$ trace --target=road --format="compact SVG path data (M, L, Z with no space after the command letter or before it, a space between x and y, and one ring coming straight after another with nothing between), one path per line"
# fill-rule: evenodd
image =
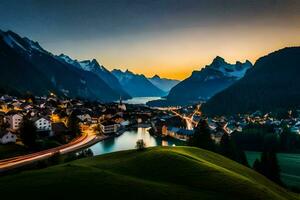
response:
M29 164L34 163L34 162L46 159L50 157L56 153L64 154L76 151L89 146L101 140L105 139L105 136L98 136L91 130L87 130L79 137L71 141L70 143L53 148L30 154L15 157L6 159L0 160L0 172L3 172L9 170Z
M187 124L187 129L189 130L193 130L194 128L195 127L196 127L198 123L197 122L193 120L193 116L196 114L200 113L198 109L193 112L193 114L191 114L191 117L189 117L182 115L175 110L174 109L170 109L171 112L176 116L178 116L185 120Z

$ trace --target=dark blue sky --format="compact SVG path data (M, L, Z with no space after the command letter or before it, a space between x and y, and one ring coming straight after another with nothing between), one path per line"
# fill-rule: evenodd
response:
M183 78L189 74L192 69L196 69L201 67L217 54L226 58L230 61L247 58L253 61L262 54L280 47L299 44L300 25L299 21L300 11L300 1L294 0L164 0L81 0L0 0L0 29L5 30L9 29L19 34L40 42L43 47L55 53L65 53L78 59L96 58L110 69L115 67L128 68L141 73L152 75L156 72L171 77L170 70L175 71L173 77ZM267 39L263 40L265 34ZM265 45L260 44L265 41Z

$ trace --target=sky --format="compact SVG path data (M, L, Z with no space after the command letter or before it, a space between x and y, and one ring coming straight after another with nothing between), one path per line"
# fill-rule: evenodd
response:
M300 1L296 0L80 0L0 0L0 30L10 30L39 42L42 47L55 54L65 53L75 59L81 60L95 58L109 70L116 68L124 70L128 69L136 73L142 73L149 77L157 74L162 77L179 79L181 80L189 76L193 70L199 70L212 62L214 57L220 56L230 63L234 63L238 60L243 62L247 59L253 62L260 57L278 49L290 46L300 46Z

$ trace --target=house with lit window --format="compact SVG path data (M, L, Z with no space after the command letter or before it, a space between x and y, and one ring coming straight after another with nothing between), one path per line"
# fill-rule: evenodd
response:
M82 115L77 115L77 118L81 120L79 121L86 122L91 122L92 121L92 117L88 114L80 114Z
M13 130L18 130L20 127L21 123L23 119L23 116L20 114L10 114L5 117L5 121L9 124L10 127L9 128Z
M47 117L37 117L33 119L33 121L37 129L37 131L51 131L51 120Z
M113 121L103 121L105 122L101 122L100 125L101 129L104 134L111 134L115 133L119 130L120 126L120 124L116 123Z
M16 135L10 132L2 132L4 133L0 133L0 143L3 144L12 143L16 143L17 137Z
M175 138L179 140L185 141L190 140L188 139L194 135L194 131L193 130L189 130L181 128L173 127L168 127L164 125L163 127L162 125L162 135L171 137Z

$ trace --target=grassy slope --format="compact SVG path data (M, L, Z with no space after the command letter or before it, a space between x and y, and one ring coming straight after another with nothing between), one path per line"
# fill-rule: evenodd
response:
M134 197L136 199L274 199L299 199L299 197L274 184L255 172L241 165L216 154L201 149L186 147L158 147L154 148L150 148L142 152L138 152L134 150L119 152L91 158L79 160L69 163L37 171L30 171L0 178L0 189L1 195L5 194L9 194L10 199L27 196L43 197L50 198L66 196L74 199L94 197L116 199L129 199Z

